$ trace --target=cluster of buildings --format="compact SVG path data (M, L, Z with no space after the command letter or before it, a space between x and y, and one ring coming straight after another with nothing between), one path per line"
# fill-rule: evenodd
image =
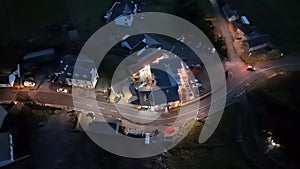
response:
M180 106L182 102L191 100L199 95L199 86L195 86L193 82L195 80L193 74L189 70L185 64L180 58L175 55L165 51L160 48L145 51L136 64L132 65L128 67L128 71L132 74L131 83L129 89L132 96L128 99L128 103L141 105L142 107L151 108L155 108L166 107L170 108Z
M270 36L266 34L259 33L256 27L252 25L246 16L240 16L236 10L231 6L227 3L222 8L223 13L227 19L231 24L235 32L235 39L243 41L241 42L242 46L245 52L249 54L249 56L253 54L266 54L274 49L275 49L274 45L272 44Z

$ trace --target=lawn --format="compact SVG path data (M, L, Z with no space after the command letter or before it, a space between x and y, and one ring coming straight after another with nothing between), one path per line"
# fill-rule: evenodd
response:
M257 26L264 33L270 34L276 46L280 48L283 52L293 54L299 53L299 49L300 41L299 39L300 33L299 34L300 23L299 21L300 15L299 11L300 1L296 0L228 0L238 12L241 15L246 15L253 26Z

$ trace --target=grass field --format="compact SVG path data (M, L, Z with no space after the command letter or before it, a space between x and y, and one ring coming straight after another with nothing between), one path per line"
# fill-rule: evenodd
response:
M256 26L261 29L263 33L270 34L273 39L273 42L282 50L286 53L295 54L299 53L299 48L300 42L299 38L300 34L299 30L300 28L300 21L299 23L300 15L299 11L300 1L298 0L228 0L237 10L240 15L246 15L250 21L252 25Z
M299 82L300 78L299 71L289 72L279 73L275 76L269 78L265 80L260 80L254 83L249 91L249 103L253 105L257 105L251 108L251 112L254 116L254 122L257 133L265 142L266 138L261 131L264 129L273 133L273 138L277 143L281 144L281 148L271 152L273 156L278 157L281 159L285 160L288 165L294 163L299 169L300 165L298 155L297 155L300 149L299 143L300 141L300 137L294 132L300 130L300 118L299 111L300 113L299 100L300 99ZM266 144L262 140L261 144Z
M235 105L233 105L226 109L224 113L220 123L217 129L208 141L203 144L199 144L197 140L202 127L202 124L198 122L195 122L194 126L187 136L183 140L180 144L168 152L167 157L170 168L182 169L186 169L188 168L192 169L201 168L218 169L222 168L239 169L250 169L251 165L247 161L243 154L240 152L238 144L234 141L237 134L237 124L238 117Z

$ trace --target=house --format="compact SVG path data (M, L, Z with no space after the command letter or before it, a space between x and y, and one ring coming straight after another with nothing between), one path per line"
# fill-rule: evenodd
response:
M242 44L245 51L246 52L250 52L260 49L268 47L270 44L271 46L270 37L268 35L264 34L259 34L255 36L254 36L249 39L243 41Z
M16 76L13 74L9 74L11 75L0 75L0 88L10 87L14 87L15 79L16 81Z
M137 4L133 2L128 3L126 2L116 2L106 14L104 17L106 20L107 18L107 22L111 21L115 21L116 26L117 25L124 26L131 26L133 21L133 15L137 13Z
M133 21L133 15L127 15L123 16L125 15L121 15L119 16L115 19L115 23L116 25L125 26L131 26Z
M0 133L0 167L3 167L13 162L14 160L13 143L12 135L9 133Z
M79 34L77 30L78 29L76 29L68 31L68 36L71 41L74 41L78 40L79 36Z
M132 51L132 50L136 49L139 45L142 45L143 48L145 45L146 39L145 41L145 36L142 34L138 34L140 35L130 36L125 36L121 42L121 46L126 48Z
M50 48L48 49L46 49L32 52L28 53L23 56L22 68L25 70L31 70L35 67L40 66L42 64L47 64L49 62L58 60L60 58L56 57L56 55L54 49Z
M160 43L149 35L147 34L142 34L131 36L127 34L122 38L121 45L122 47L126 47L128 49L132 51L133 50L141 50L143 48L157 47L160 46Z
M46 49L32 52L28 53L25 56L24 54L23 60L25 61L29 61L34 59L35 60L41 58L41 57L44 58L45 61L49 61L48 60L47 58L51 58L51 57L55 56L55 52L54 49L50 48L51 49Z
M237 39L239 39L246 40L251 38L251 37L256 35L257 34L256 29L255 27L248 25L246 25L237 21L233 21L235 22L232 22L232 24L234 28L235 32L236 30L236 35Z
M132 97L128 102L136 101L138 98L140 106L153 107L158 106L158 107L171 105L175 102L180 101L179 96L179 91L180 78L178 74L178 70L181 66L181 59L175 57L171 57L164 55L162 51L157 49L150 52L140 59L138 63L129 67L129 71L135 75L133 78L134 82L137 82L138 86L135 86L135 90L131 89Z
M227 2L222 8L222 10L225 16L229 22L232 22L240 18L239 17L239 16L236 10L231 7Z
M61 64L57 69L55 75L59 76L58 81L63 84L67 84L67 85L80 87L89 88L95 88L97 82L99 77L97 69L94 64L93 60L84 55L77 56L71 55L67 55L61 60Z

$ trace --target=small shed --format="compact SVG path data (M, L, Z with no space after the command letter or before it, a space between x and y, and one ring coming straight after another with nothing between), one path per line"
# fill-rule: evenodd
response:
M12 135L9 133L0 133L0 167L3 167L13 162L14 161L13 144Z

